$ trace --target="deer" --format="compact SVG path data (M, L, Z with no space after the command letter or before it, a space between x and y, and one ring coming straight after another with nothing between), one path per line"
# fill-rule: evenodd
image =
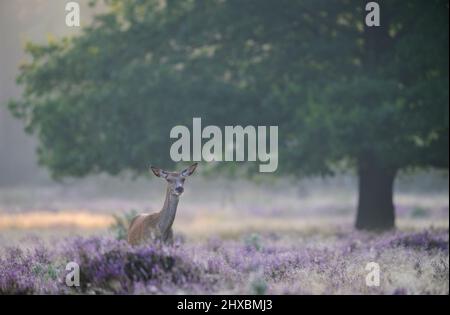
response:
M180 172L171 172L163 170L157 167L151 166L150 168L155 176L165 179L167 183L166 195L164 204L160 212L149 214L144 213L138 215L131 220L128 232L128 243L132 245L139 245L146 242L159 241L164 243L173 244L173 235L172 226L175 219L178 204L180 196L183 195L185 179L193 174L197 166L197 162Z

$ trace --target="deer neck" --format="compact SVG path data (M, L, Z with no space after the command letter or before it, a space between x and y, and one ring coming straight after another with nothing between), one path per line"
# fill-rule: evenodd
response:
M179 201L179 197L174 195L170 193L170 189L171 188L167 187L166 196L165 202L160 214L159 228L162 233L165 233L171 228L174 221L177 209L177 206Z

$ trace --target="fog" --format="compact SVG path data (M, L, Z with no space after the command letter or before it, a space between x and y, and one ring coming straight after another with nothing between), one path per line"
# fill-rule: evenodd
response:
M0 186L49 183L49 178L46 171L38 167L35 151L37 142L35 137L26 135L23 130L23 122L14 119L5 106L9 99L18 97L21 91L15 81L20 63L24 61L26 57L23 50L25 43L29 41L40 43L45 43L50 35L57 37L74 35L79 32L79 28L70 28L65 25L65 7L66 1L54 0L1 0L0 5L0 130ZM81 26L90 22L93 10L87 6L88 1L79 1L81 9Z
M120 206L115 206L116 209L138 207L156 207L161 201L165 185L150 176L136 182L104 176L79 180L70 179L64 183L56 183L51 181L46 170L38 166L35 151L37 143L35 136L25 134L23 130L23 122L13 118L5 106L9 99L19 97L21 91L15 81L20 63L26 59L23 49L25 42L30 41L44 43L49 36L59 37L76 35L81 28L70 28L65 25L65 1L55 0L2 0L0 4L0 111L0 190L0 207L12 211L37 209L41 206L48 208L57 208L63 203L62 208L83 207L89 201L89 209L102 210L120 199L126 201ZM185 203L197 207L199 203L199 196L194 194L194 190L203 192L200 201L214 200L216 208L237 207L236 200L247 200L248 206L263 207L274 209L282 207L287 209L300 207L318 209L310 204L311 200L326 207L333 207L345 211L354 208L357 184L354 176L350 173L331 179L304 179L300 181L289 179L280 179L273 183L260 185L246 181L229 181L218 179L196 178L191 186L192 194L187 196ZM406 174L399 177L396 184L397 200L406 200L414 194L419 200L422 194L438 195L439 206L428 205L425 197L424 208L437 208L446 207L448 213L448 172L433 172L421 171L420 173ZM91 19L94 11L87 6L88 1L79 1L81 8L81 25L86 25ZM99 206L95 206L94 197L97 198Z

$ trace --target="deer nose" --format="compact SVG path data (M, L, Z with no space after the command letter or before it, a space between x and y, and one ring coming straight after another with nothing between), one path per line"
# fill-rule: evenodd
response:
M181 193L183 193L184 189L183 187L179 186L180 187L176 187L175 191L176 189L176 192Z

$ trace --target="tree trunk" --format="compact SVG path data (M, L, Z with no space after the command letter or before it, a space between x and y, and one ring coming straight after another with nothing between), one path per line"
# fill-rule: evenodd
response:
M373 230L385 230L395 228L395 211L393 201L393 186L396 173L396 170L384 167L376 159L367 157L359 161L359 167L358 171L359 181L359 194L356 224L356 229Z

